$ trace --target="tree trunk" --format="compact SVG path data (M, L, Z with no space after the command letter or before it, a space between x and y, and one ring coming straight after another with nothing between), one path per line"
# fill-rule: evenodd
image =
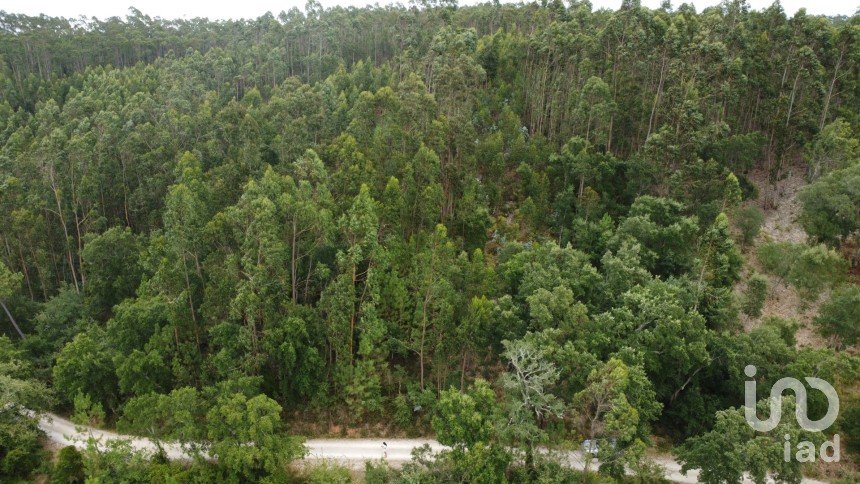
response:
M57 214L60 220L65 239L65 243L67 250L67 256L74 285L76 292L80 292L74 259L69 241L69 234L65 219L59 194L59 190L55 182L53 167L48 167L48 173L49 179L57 207Z
M295 217L293 217L292 224L291 253L291 294L293 303L297 302L297 262L296 239L297 223Z
M190 280L188 274L187 263L183 255L183 273L186 285L186 290L188 294L188 299L194 330L197 349L199 353L201 348L200 345L199 330L196 315L196 311L194 306L193 297L190 284ZM253 336L256 338L256 329L254 328Z
M789 125L795 99L797 86L801 73L799 69L798 72L793 83L792 88L790 99L790 103L787 115L785 127L786 126L787 129Z
M845 45L840 51L839 58L834 68L834 72L825 100L819 124L819 130L823 129L825 124L832 96L838 76L839 71L843 61L845 50Z
M664 56L661 66L660 75L656 94L655 95L650 116L649 121L647 132L645 139L646 142L652 132L654 123L656 119L656 114L658 105L660 101L662 94L662 89L664 84L666 60Z
M4 301L0 300L0 304L11 322L14 328L19 335L22 340L25 339L25 336L7 307Z

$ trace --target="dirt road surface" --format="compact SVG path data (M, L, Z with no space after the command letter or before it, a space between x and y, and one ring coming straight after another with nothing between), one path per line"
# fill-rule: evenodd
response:
M428 444L434 452L444 450L444 446L433 440L425 439L363 439L311 439L304 442L309 452L305 459L309 463L316 461L326 461L358 469L363 468L365 461L385 459L389 464L396 466L411 460L412 449ZM73 445L82 449L87 447L88 440L93 439L102 444L112 440L126 440L134 450L152 453L157 450L156 444L148 438L124 435L109 431L77 425L59 416L52 414L45 414L41 417L39 425L51 441L62 446ZM680 483L698 483L698 470L692 470L685 475L681 473L681 465L670 457L666 456L653 457L654 461L665 469L665 475L668 480ZM175 460L192 459L192 455L177 443L161 443L168 458ZM568 463L573 469L584 470L585 460L581 452L568 452ZM819 484L820 481L804 479L805 484ZM597 469L597 461L592 461L591 469ZM387 448L383 448L383 441L387 443Z

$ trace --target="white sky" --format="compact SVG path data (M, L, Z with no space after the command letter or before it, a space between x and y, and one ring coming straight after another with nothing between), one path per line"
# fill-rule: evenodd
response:
M269 11L276 15L282 10L286 11L295 6L302 10L307 0L243 0L239 1L223 0L149 0L145 1L119 0L1 0L0 9L9 12L33 15L44 14L51 16L76 17L81 16L104 18L115 16L124 17L128 11L128 6L134 5L145 14L153 17L178 18L207 17L211 19L246 18L255 18ZM860 5L860 0L782 0L783 8L790 17L800 8L806 7L808 13L834 15L839 14L852 15ZM319 0L324 7L339 5L362 6L375 3L385 4L396 3L394 0ZM621 4L621 0L591 0L595 9L605 7L616 9ZM748 0L753 9L762 9L772 4L774 0ZM718 4L720 0L692 0L698 11L708 6ZM643 5L653 8L660 6L661 0L642 0ZM481 0L460 0L460 4L480 3ZM677 7L683 2L679 0L672 0L672 4ZM408 0L399 0L406 5Z

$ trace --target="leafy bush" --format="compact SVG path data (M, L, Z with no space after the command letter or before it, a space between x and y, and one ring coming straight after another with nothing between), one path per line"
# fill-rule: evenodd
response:
M82 454L73 446L66 446L59 451L51 480L52 484L62 484L83 483L85 479L84 463Z
M860 162L848 168L832 172L805 188L799 197L802 207L799 221L808 234L818 241L835 244L842 238L857 231L860 226L858 211L860 207L860 192L857 188L860 184Z
M661 276L678 275L690 269L694 263L695 237L699 230L697 218L684 216L685 206L671 199L641 196L632 204L628 216L619 226L611 244L613 248L619 247L626 241L639 244L642 248L640 255L645 266L651 272Z
M761 316L762 310L767 294L767 278L760 274L756 273L749 278L742 308L745 315L756 318Z
M392 469L387 465L385 461L380 460L378 461L365 461L365 484L382 484L393 481L392 477L394 473Z
M795 319L787 319L774 316L768 316L762 320L758 329L765 331L769 330L773 330L778 337L782 340L787 347L792 348L796 346L796 334L801 325L799 321Z
M92 441L88 443L88 448L82 453L87 480L91 482L150 482L150 475L153 465L145 454L133 450L129 441L115 440L111 440L98 444Z
M407 429L412 427L414 422L413 419L413 411L412 406L405 395L401 394L393 399L393 417L394 423L398 425L400 428Z
M43 434L39 428L35 419L23 416L15 408L9 409L0 409L0 481L4 482L27 478L43 461L43 453L40 439Z
M819 314L815 319L815 323L823 334L837 337L844 345L854 345L860 338L860 285L848 285L835 290L830 298L822 307Z
M111 352L106 343L107 335L101 328L93 327L88 330L75 336L73 340L64 346L57 357L53 370L54 386L59 394L69 401L80 393L86 394L95 401L111 409L117 400L117 379Z
M802 298L808 300L814 300L826 288L835 286L845 277L848 267L847 261L837 252L822 245L806 248L803 252L802 252L789 271L788 279L798 290Z
M74 398L73 402L74 412L70 419L77 424L99 427L104 425L106 416L102 406L99 402L94 402L91 397L87 394L80 392Z
M682 446L676 448L675 453L682 464L682 473L694 468L700 468L700 481L708 483L727 482L740 482L747 472L755 482L764 482L768 474L777 474L779 478L789 482L800 482L802 475L802 463L795 459L783 460L783 435L791 435L790 447L795 448L798 441L805 440L818 445L824 438L822 432L810 432L799 427L794 418L783 418L775 430L767 433L757 433L747 423L742 409L738 407L716 412L716 421L711 431L687 439ZM794 414L796 406L794 397L782 399L782 410L784 416ZM762 412L770 406L767 398L758 402L757 408Z
M466 453L462 454L457 452L453 453L455 465L465 482L504 482L507 470L512 460L510 453L501 446L478 443Z
M0 482L14 481L27 478L38 467L44 462L42 446L40 440L45 434L39 429L36 418L22 413L22 408L40 410L51 404L51 396L45 385L34 378L34 371L28 361L24 359L21 351L13 345L10 339L4 335L0 335Z
M188 387L182 387L174 390L168 394L151 393L134 397L128 400L123 407L122 416L117 422L117 428L122 432L139 434L157 438L176 440L183 442L202 439L204 434L203 425L206 410L206 402L201 399L198 390Z
M833 170L845 168L860 160L860 140L854 137L850 123L841 118L837 119L823 127L822 131L818 132L804 151L804 157L809 164L809 175L812 180Z
M765 270L784 279L796 288L804 300L813 300L826 288L835 286L844 279L848 266L847 261L837 252L823 245L809 246L787 242L763 243L758 250L758 259Z
M312 467L304 471L304 482L311 484L347 484L352 482L349 469L331 464L320 464Z
M748 205L737 210L735 214L735 226L739 229L741 236L741 242L745 245L749 245L758 235L761 229L764 219L764 213L756 206L752 205Z
M855 454L860 454L860 399L855 397L848 402L845 409L842 413L838 422L841 431L845 433L847 437L846 448L851 452Z
M802 252L804 245L787 242L769 242L760 245L757 251L757 257L764 270L781 278L786 279L795 262Z
M140 249L138 237L127 227L115 226L98 235L88 234L81 254L83 265L87 275L87 283L84 287L84 300L90 316L96 317L108 315L112 307L126 298L134 295L135 290L139 284L141 271L138 260Z
M284 431L281 419L282 406L265 395L258 395L250 399L241 392L231 395L222 395L207 414L207 436L211 443L209 453L218 460L218 464L233 478L254 480L262 475L268 474L281 479L290 461L303 455L305 449L297 439L289 437ZM255 445L247 445L250 441Z
M435 432L440 443L460 449L473 447L477 442L485 442L489 441L493 431L493 421L498 411L495 392L485 380L479 379L465 392L452 388L441 393L432 420L432 427Z

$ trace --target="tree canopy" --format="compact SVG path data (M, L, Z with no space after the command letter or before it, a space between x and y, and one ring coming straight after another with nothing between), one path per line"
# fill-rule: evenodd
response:
M579 448L584 440L595 441L602 475L617 478L631 468L647 481L645 450L654 434L676 446L686 466L702 467L705 480L734 480L743 472L796 478L800 471L771 459L777 437L753 435L740 418L746 364L757 364L761 392L784 376L826 372L841 392L853 393L857 352L835 350L856 344L860 188L860 17L788 16L778 2L756 11L743 0L728 0L698 12L689 4L652 9L626 0L618 10L596 9L588 2L488 3L463 6L449 0L357 8L307 6L247 20L161 19L132 8L124 18L68 19L0 12L0 455L0 477L30 478L39 462L35 421L9 411L10 407L52 410L155 439L177 440L216 460L182 464L128 456L126 446L62 453L62 472L77 476L82 461L87 479L143 481L284 481L291 461L304 455L297 433L329 429L432 435L453 448L435 461L422 453L405 469L385 471L406 481L488 482L578 478L545 448ZM811 182L800 194L800 222L810 242L771 240L761 231L766 212L780 203L779 180L801 171ZM819 315L806 317L830 339L819 348L798 348L794 321L771 317L768 288L786 281L810 307L825 299Z

